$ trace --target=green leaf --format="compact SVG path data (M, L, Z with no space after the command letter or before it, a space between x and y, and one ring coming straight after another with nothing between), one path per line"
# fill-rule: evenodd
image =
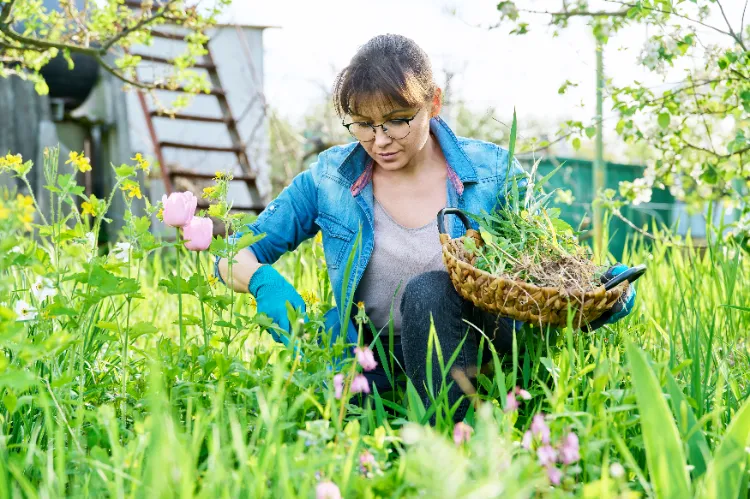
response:
M594 126L590 126L585 129L585 132L588 138L591 138L595 136L596 134L596 129Z
M581 142L580 138L576 137L572 140L572 147L577 151L579 150L581 146Z
M748 459L748 452L746 448L750 443L750 400L747 400L734 416L718 448L715 452L713 459L709 464L703 484L703 492L699 497L722 499L735 499L739 497L743 497L747 490L742 494L741 486L746 470Z
M136 171L135 167L125 164L124 164L119 167L116 167L115 170L116 176L121 179L136 175Z
M657 498L686 498L691 496L685 457L677 428L668 405L663 395L656 375L649 364L644 353L630 341L627 341L627 351L640 417L647 462L655 493Z
M661 128L665 129L669 126L670 122L670 117L669 113L664 112L659 114L658 119L658 123Z
M674 378L671 371L667 370L666 375L667 387L667 393L669 394L673 412L680 427L684 428L683 433L690 435L687 442L688 446L688 463L694 467L693 472L693 477L700 477L706 470L706 460L710 458L710 449L704 434L700 427L696 427L698 422L693 411L683 393Z
M2 401L6 408L10 416L14 413L17 406L17 397L13 393L9 391L5 395L2 400Z

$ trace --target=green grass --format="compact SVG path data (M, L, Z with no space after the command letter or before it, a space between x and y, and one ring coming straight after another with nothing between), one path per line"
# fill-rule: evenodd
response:
M477 410L471 409L465 421L475 430L469 441L458 446L452 441L453 423L444 390L431 393L432 409L423 407L413 387L375 395L363 408L334 398L333 374L359 369L350 361L332 368L344 344L327 345L317 328L333 300L320 246L311 241L276 264L309 301L310 322L295 325L292 349L274 343L264 329L268 322L255 314L253 299L206 280L212 269L208 254L181 253L182 286L176 278L176 249L145 237L148 225L131 220L127 238L134 245L128 265L104 254L91 262L83 238L86 222L71 216L66 230L60 223L41 240L54 259L11 218L0 221L0 310L0 497L314 497L319 482L333 481L345 497L500 497L559 496L614 497L628 490L655 497L747 497L750 420L750 317L749 254L713 240L707 249L673 245L666 233L653 242L631 241L624 262L649 264L649 272L637 282L637 306L629 318L593 333L525 329L511 355L480 359L491 368L478 375ZM564 468L563 484L553 488L536 456L519 445L535 413L546 413L554 445L572 430L580 440L580 461ZM58 296L43 304L35 303L29 288L40 274L51 278ZM517 385L531 392L532 400L521 401L519 410L505 412L506 393ZM13 310L21 298L40 310L37 319L18 323ZM444 385L452 383L450 352L442 352L434 335L429 346L438 351ZM184 354L180 348L178 288L183 300ZM368 451L375 462L360 470L360 457ZM385 330L378 348L388 349L390 334ZM0 202L12 208L14 201L0 193ZM435 428L423 425L435 414Z

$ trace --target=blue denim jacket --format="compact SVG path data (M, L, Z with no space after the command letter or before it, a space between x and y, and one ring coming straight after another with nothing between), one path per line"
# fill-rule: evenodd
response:
M369 156L358 142L335 146L321 153L309 169L299 174L248 228L255 234L265 233L265 237L250 247L260 263L272 264L284 254L297 248L299 244L321 231L324 253L335 298L339 301L346 283L347 296L357 287L369 260L374 246L373 193L371 182L367 182ZM449 165L449 177L446 183L448 206L478 214L483 210L492 211L503 197L498 197L505 185L507 173L511 178L524 171L517 162L508 169L508 150L491 143L457 136L439 116L430 120L430 129L436 138ZM357 233L362 228L360 258L354 262L348 282L344 283L346 262L355 245ZM462 236L465 230L459 219L449 215L446 219L446 229L453 238ZM216 272L218 277L218 258Z

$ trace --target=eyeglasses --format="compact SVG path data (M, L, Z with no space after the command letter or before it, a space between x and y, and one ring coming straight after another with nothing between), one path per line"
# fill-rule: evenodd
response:
M414 120L422 108L421 108L410 118L401 118L388 120L379 125L375 125L367 122L353 122L346 124L342 123L347 129L352 136L361 142L368 142L374 140L376 136L376 128L380 127L386 135L395 140L404 139L410 132L410 122Z

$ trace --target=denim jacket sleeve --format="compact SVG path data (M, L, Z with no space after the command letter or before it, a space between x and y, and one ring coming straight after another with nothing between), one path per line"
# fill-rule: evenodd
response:
M257 235L266 234L263 238L249 247L261 264L271 264L275 262L285 253L294 250L304 241L314 236L318 229L314 221L317 217L318 206L317 199L317 188L313 175L316 164L312 164L311 168L297 175L290 184L281 192L277 198L268 205L253 223L247 226L248 230ZM219 257L215 258L214 275L223 282L218 270ZM244 232L237 231L231 238L239 238Z

